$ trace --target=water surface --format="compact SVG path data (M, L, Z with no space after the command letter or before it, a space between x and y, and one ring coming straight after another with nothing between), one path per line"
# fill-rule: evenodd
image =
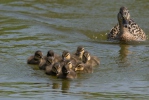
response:
M149 5L148 0L119 0L121 1L113 0L79 0L75 1L65 0L14 0L0 1L0 21L1 25L0 30L0 69L0 99L5 100L48 100L48 98L66 100L64 99L79 100L94 100L99 99L118 100L122 99L135 100L149 99L149 56L148 58L149 51L148 40L145 42L122 44L115 42L110 42L106 40L106 35L117 22L117 14L121 6L126 6L130 11L131 16L147 34L148 35L149 30L148 25L149 27ZM94 69L94 73L90 74L84 74L78 75L78 78L74 80L64 80L45 75L44 72L39 70L37 66L31 66L26 64L26 59L37 50L41 50L46 56L46 52L51 49L60 55L63 50L68 50L73 53L79 45L83 45L91 54L99 57L102 63Z

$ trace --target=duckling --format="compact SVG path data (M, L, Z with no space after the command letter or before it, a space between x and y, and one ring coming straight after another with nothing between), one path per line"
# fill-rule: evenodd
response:
M82 58L84 51L84 47L82 46L78 46L75 54L74 55L75 58L79 60L82 60Z
M107 39L110 40L118 40L126 42L129 41L145 41L146 39L146 35L143 30L139 27L139 25L134 22L130 17L130 15L129 10L125 7L121 7L119 11L117 16L118 22L118 24L113 27L110 32L107 36Z
M64 50L62 54L62 61L61 62L63 67L63 62L67 60L71 60L71 61L74 67L78 61L78 60L71 55L68 51Z
M27 60L27 63L30 64L38 65L40 63L44 63L45 62L45 58L44 60L43 55L41 51L39 50L37 51L36 51L34 55L29 57Z
M89 52L87 51L86 50L83 54L83 57L82 62L85 64L92 65L90 66L95 66L100 64L100 62L99 58L95 56L91 56Z
M62 68L62 72L56 76L59 78L68 79L72 79L77 78L77 74L76 73L72 68L72 66L73 66L71 61L70 60L66 60Z
M53 64L53 66L46 67L45 73L48 75L52 75L56 76L61 73L61 67L59 62L57 62Z
M76 66L74 70L76 71L74 72L81 73L93 73L93 69L91 65L87 64L83 64L82 62L79 62Z
M54 63L54 58L52 57L47 57L46 62L44 63L40 63L39 65L39 69L43 70L47 69L45 68L50 66L51 67L55 62Z
M55 54L56 53L52 50L49 50L47 53L46 58L45 56L45 60L47 57L53 57L54 58L54 62L58 62L62 59L59 55Z

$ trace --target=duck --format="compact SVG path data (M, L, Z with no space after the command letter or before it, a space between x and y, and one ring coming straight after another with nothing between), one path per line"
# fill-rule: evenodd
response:
M57 78L68 79L73 79L77 78L77 74L76 73L72 68L73 66L71 60L65 60L63 67L62 65L62 69L61 74L60 72L57 76Z
M45 59L47 59L47 57L53 57L54 58L54 62L59 62L62 58L52 50L50 50L47 52L47 56L46 54Z
M50 66L46 67L45 72L47 75L51 75L56 76L61 73L61 70L62 68L59 62L54 63L52 66Z
M45 63L45 58L44 60L42 51L38 50L34 53L34 55L29 57L27 60L27 64L31 64L38 65L41 63Z
M82 59L83 54L85 50L83 46L78 46L76 51L74 55L75 58L81 61Z
M113 27L108 34L107 37L108 40L115 40L127 42L132 41L145 41L146 39L146 35L145 33L134 20L131 19L129 11L127 8L122 6L122 8L121 6L117 15L118 23L118 24Z
M62 58L61 63L63 67L64 62L67 60L71 60L71 61L74 67L77 63L79 61L73 56L72 56L70 52L66 50L65 49L62 53Z
M54 57L48 57L47 56L46 61L45 63L40 63L39 66L40 71L41 70L45 70L47 66L48 67L51 67L55 62L54 61Z
M74 71L78 73L93 73L93 67L91 65L82 63L83 62L80 62L75 66Z
M91 56L89 52L87 51L86 50L83 54L83 58L82 61L85 65L86 64L93 66L93 67L99 65L100 63L100 59L99 58L95 56Z

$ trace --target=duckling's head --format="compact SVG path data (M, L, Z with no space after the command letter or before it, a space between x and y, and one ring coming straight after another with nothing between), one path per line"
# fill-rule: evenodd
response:
M46 64L48 65L52 65L54 62L54 58L52 57L47 57Z
M84 70L84 66L81 62L77 64L75 68L75 71L80 71Z
M64 50L62 54L62 57L63 61L68 60L70 60L71 56L69 52L65 50Z
M82 56L84 52L84 47L82 46L78 46L77 51L76 49L76 54L81 60L82 58Z
M58 63L55 63L52 67L52 71L58 75L61 71L61 68L60 63L56 62Z
M49 50L47 53L47 57L54 57L54 51L53 50Z
M130 18L130 14L128 9L125 7L121 7L117 16L118 20L120 26L123 26L127 28L129 23Z
M73 65L71 61L70 60L67 60L64 62L64 66L69 67L67 68L72 69Z
M43 55L41 51L39 50L35 52L34 57L35 60L39 60L43 58Z
M66 60L64 63L64 66L62 67L62 71L64 75L66 75L70 73L70 69L72 69L72 62L70 60Z
M91 59L90 53L87 51L86 50L83 54L82 62L85 63Z

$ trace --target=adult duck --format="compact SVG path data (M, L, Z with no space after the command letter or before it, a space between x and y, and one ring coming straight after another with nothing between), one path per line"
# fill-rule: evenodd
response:
M145 41L146 39L146 35L143 30L139 27L139 25L134 22L130 17L130 15L129 10L125 7L121 7L117 15L118 23L118 24L113 27L107 36L108 41L109 40L113 40L126 41L124 42L131 41Z

